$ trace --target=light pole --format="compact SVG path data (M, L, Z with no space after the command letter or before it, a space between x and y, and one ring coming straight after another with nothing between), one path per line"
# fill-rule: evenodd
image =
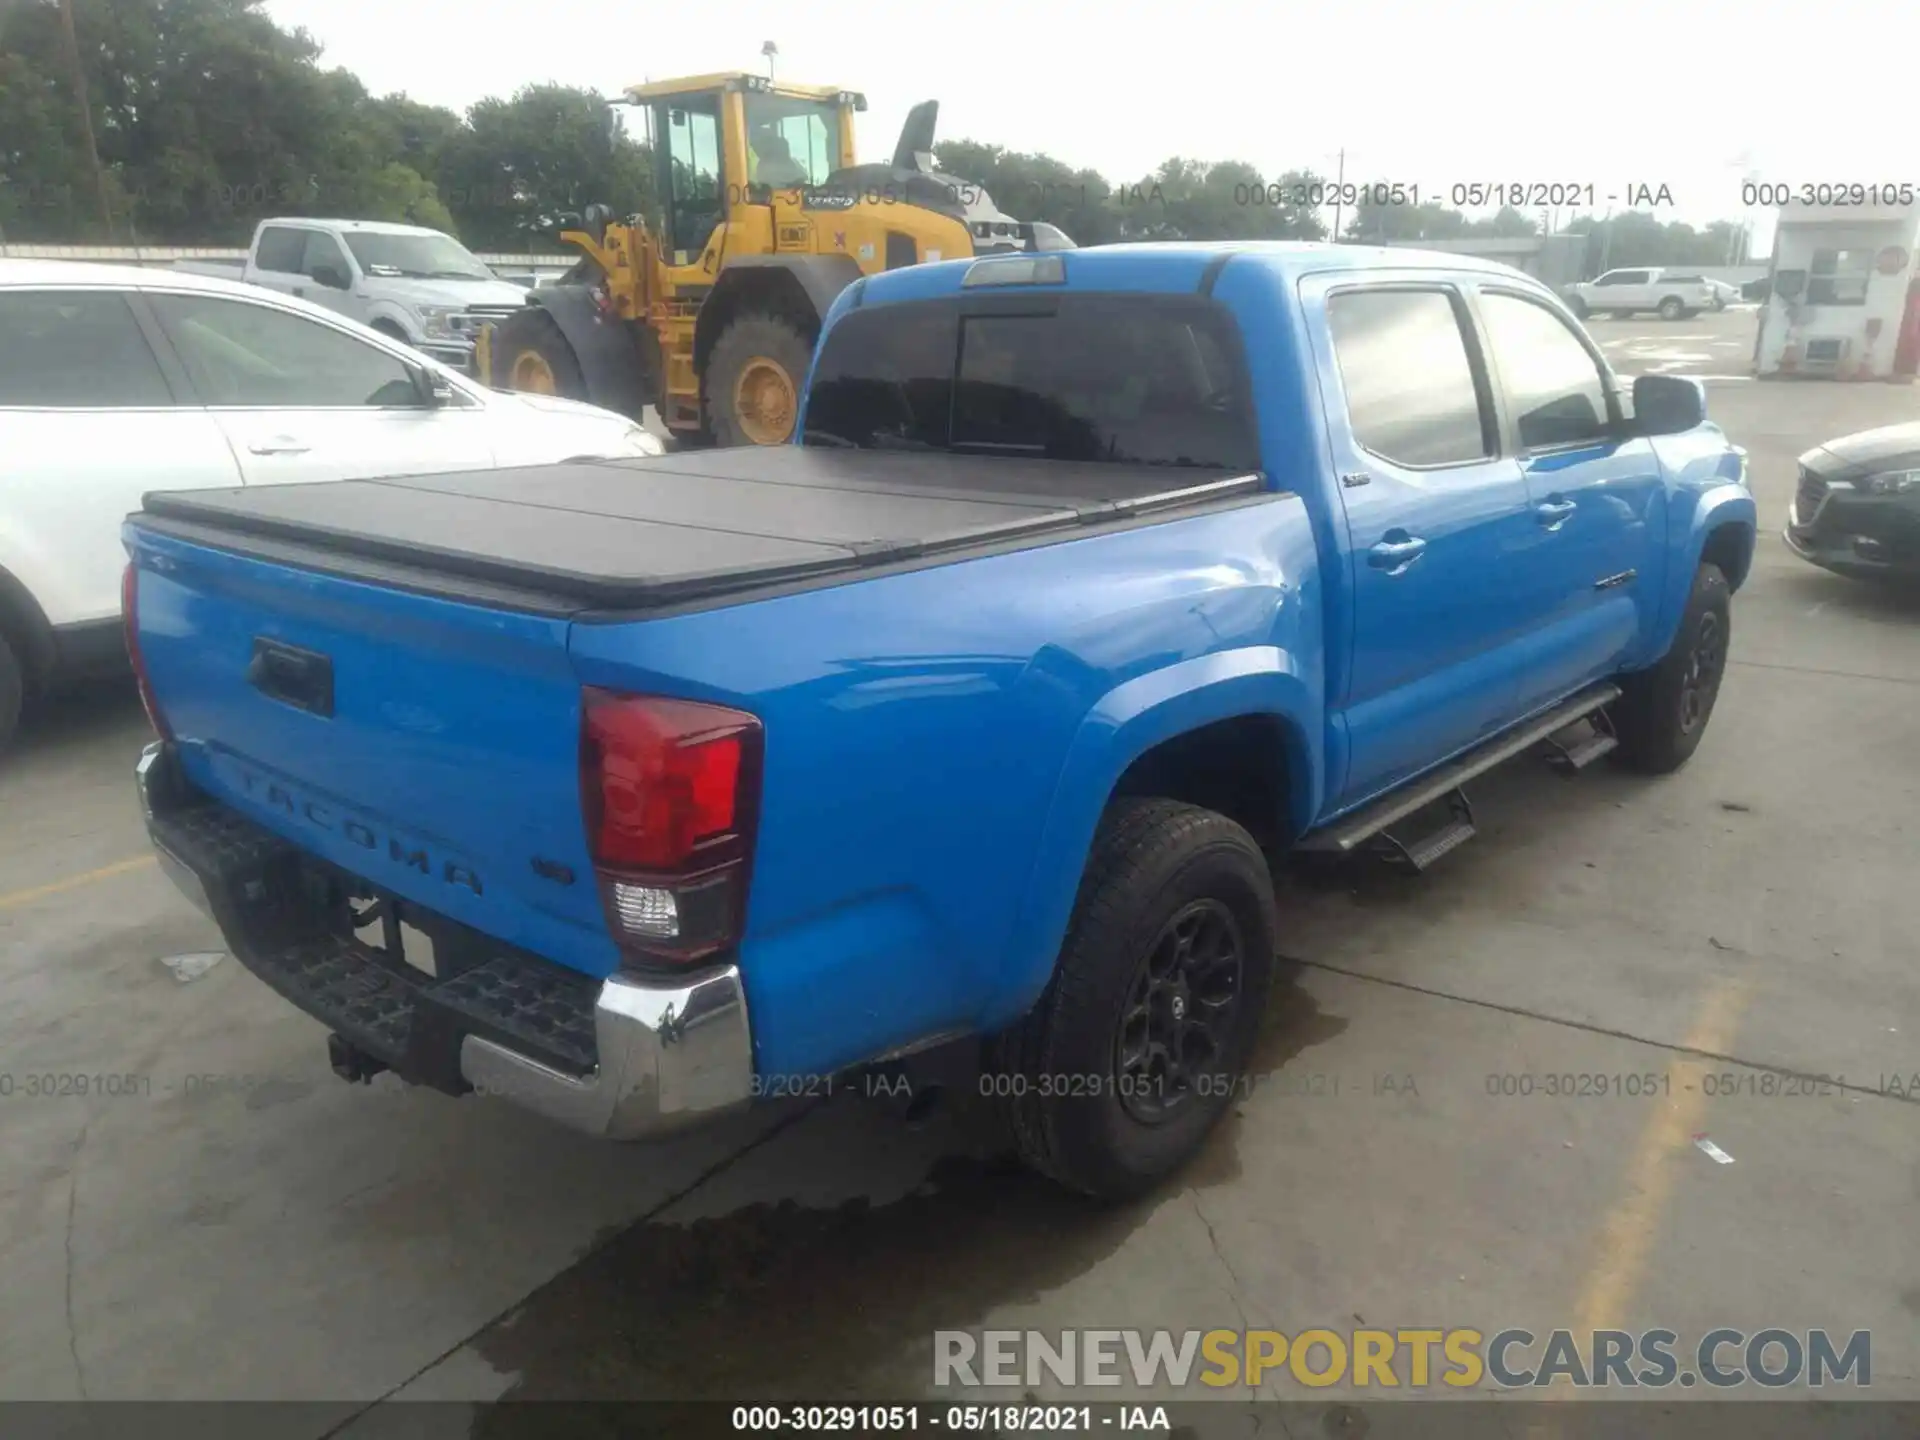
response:
M763 42L760 52L767 62L768 76L769 82L773 82L775 62L778 52L776 43L769 40Z

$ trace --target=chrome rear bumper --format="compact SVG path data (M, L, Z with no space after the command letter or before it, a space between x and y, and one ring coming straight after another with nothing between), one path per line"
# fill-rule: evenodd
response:
M296 945L264 938L285 933L288 897L277 882L298 854L288 842L191 789L169 744L148 745L136 767L136 780L158 863L188 899L216 920L235 959L350 1044L408 1079L458 1094L469 1089L500 1096L570 1128L609 1139L642 1139L668 1134L748 1104L754 1087L751 1030L740 970L728 963L683 976L615 975L592 989L583 977L529 956L507 953L487 963L489 985L466 984L466 973L446 978L401 975L350 936L304 933ZM564 1055L514 1043L518 1004L532 992L546 1022L561 1008L560 1029L583 1038ZM376 991L382 1008L378 1026L356 1034L354 1019ZM272 910L272 926L252 924L249 918Z

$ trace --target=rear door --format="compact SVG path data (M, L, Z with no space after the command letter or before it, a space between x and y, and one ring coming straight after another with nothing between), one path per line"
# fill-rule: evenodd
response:
M1623 270L1608 271L1596 280L1592 308L1601 311L1619 310L1628 311L1647 307L1650 303L1647 293L1651 276L1647 270Z
M126 558L120 539L121 524L149 490L227 487L240 483L240 474L218 426L182 385L173 383L145 336L123 291L86 287L72 290L0 289L0 568L14 572L56 626L114 620L120 611L120 580Z
M252 283L289 295L307 286L303 270L308 231L303 227L280 225L265 225L259 230L250 258L246 278Z
M1515 701L1511 659L1502 653L1525 628L1510 591L1509 557L1530 535L1526 487L1514 459L1502 453L1489 380L1461 289L1433 279L1355 284L1337 277L1312 277L1302 287L1320 367L1330 437L1346 512L1355 613L1351 682L1341 704L1352 754L1340 804L1351 805L1466 747L1510 717Z
M248 483L291 483L489 468L495 463L482 404L456 390L452 404L423 406L402 353L319 319L271 304L207 294L155 293L149 298L160 324L195 387L226 434Z
M1532 632L1516 674L1523 709L1542 707L1614 668L1623 654L1651 624L1660 589L1667 496L1651 440L1626 437L1612 375L1590 340L1544 299L1522 289L1482 284L1474 300L1501 401L1506 444L1525 476L1531 520L1508 561L1513 600Z

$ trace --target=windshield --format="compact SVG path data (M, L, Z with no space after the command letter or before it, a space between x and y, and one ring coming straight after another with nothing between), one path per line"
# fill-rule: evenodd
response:
M749 142L749 183L776 187L820 185L839 167L840 147L839 109L832 104L800 100L752 91L744 98Z
M343 238L360 266L369 276L489 280L495 278L490 270L455 240L445 235L366 232L350 232Z

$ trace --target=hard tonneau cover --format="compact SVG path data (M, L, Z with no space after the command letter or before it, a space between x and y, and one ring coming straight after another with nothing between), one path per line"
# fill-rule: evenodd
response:
M778 446L701 451L651 459L590 461L480 472L149 494L139 523L159 532L305 567L371 578L396 586L554 612L587 609L642 610L841 574L947 552L1033 539L1258 493L1260 475L1143 465L1059 462L1010 457Z

